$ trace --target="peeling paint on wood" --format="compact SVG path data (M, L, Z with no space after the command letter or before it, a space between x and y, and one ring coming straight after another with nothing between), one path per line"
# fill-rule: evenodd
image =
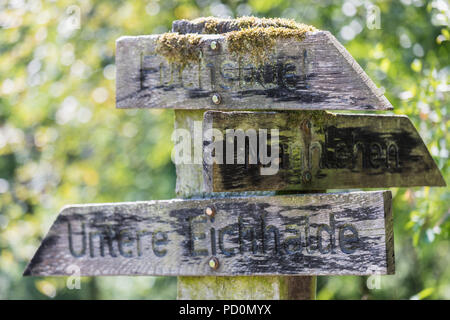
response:
M225 276L236 275L344 275L391 274L394 269L391 205L391 193L387 191L369 192L337 193L229 198L155 201L128 203L77 205L67 207L62 210L26 270L24 275L70 275L73 265L80 267L80 274L84 276L117 275ZM213 269L208 265L212 256L219 260L219 268ZM205 208L214 208L215 214L212 218L205 214Z
M208 111L204 117L204 190L210 192L236 191L243 190L311 190L357 188L373 188L427 186L445 186L445 182L439 170L410 120L405 116L361 115L351 114L333 114L322 111L280 112L230 112ZM252 132L259 138L265 128L269 134L273 128L279 131L278 142L259 145L259 141L253 151L249 148ZM243 162L238 165L237 148L227 161L227 154L239 146L239 139L232 134L228 143L226 134L229 129L242 130ZM268 164L263 165L261 152L265 151L268 157L272 146L279 156L272 158ZM223 148L222 156L214 156L223 163L211 162L213 152L217 152L217 146ZM212 128L219 130L223 136L214 139L206 134ZM263 173L262 168L272 168L273 174Z
M117 72L116 91L116 104L118 108L166 108L189 109L268 109L289 110L306 109L313 110L324 109L383 110L392 109L391 105L381 92L341 44L327 31L307 32L303 41L291 39L278 39L274 51L269 53L270 62L260 66L253 65L248 57L229 53L225 35L202 35L198 45L201 52L200 62L186 65L173 63L169 64L167 58L156 53L157 41L160 35L139 36L135 37L126 36L117 40L116 57ZM221 97L219 105L212 101L213 94L219 94Z

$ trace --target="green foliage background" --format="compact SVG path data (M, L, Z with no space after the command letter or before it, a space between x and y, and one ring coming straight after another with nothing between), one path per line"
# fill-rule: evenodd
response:
M168 32L173 20L203 16L235 16L249 15L292 18L332 32L352 54L378 86L384 87L387 97L395 107L394 113L408 115L416 126L448 183L449 179L448 147L450 50L449 3L445 0L366 1L362 0L330 1L253 0L243 1L180 0L120 1L115 0L11 1L0 0L0 299L65 299L114 298L169 299L176 297L176 278L139 277L83 278L80 290L68 290L65 278L22 278L22 272L62 206L73 203L114 202L174 198L175 170L170 158L173 110L115 110L115 40L120 36ZM365 277L318 277L318 299L401 299L450 299L449 188L393 188L394 198L396 275L381 277L381 289L368 290ZM366 23L367 11L375 12L380 11L380 29L370 29ZM79 29L72 19L79 11L81 19Z

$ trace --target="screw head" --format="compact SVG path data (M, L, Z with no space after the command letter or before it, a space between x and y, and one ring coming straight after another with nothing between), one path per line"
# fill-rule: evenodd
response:
M312 178L312 174L308 171L306 171L305 173L304 171L303 178L304 182L308 182L307 183L311 182Z
M217 105L221 103L221 97L218 93L214 93L216 94L213 94L212 98L212 102Z
M219 262L217 258L215 257L211 257L209 260L208 264L211 269L216 270L217 270L219 266Z
M212 217L215 215L215 208L213 207L206 207L204 211L207 216Z
M210 44L210 48L213 50L217 50L218 48L218 43L216 41L212 41Z

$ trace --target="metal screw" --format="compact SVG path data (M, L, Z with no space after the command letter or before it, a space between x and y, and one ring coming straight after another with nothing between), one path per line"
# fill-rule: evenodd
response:
M306 124L308 129L311 129L312 125L310 121L306 121L308 122Z
M213 207L206 207L204 211L207 216L212 217L215 215L215 208Z
M218 48L218 43L216 41L212 41L210 44L210 48L213 50L217 50Z
M215 270L218 269L219 265L219 262L217 258L215 257L211 257L208 263L211 269Z
M303 177L304 182L308 183L311 182L312 178L312 176L310 172L309 171L305 171L307 172L304 172Z
M214 93L216 94L213 94L212 98L212 102L217 105L221 103L221 97L218 93Z
M310 130L312 126L311 122L308 120L304 120L302 123L302 129L307 132L309 131L307 130Z

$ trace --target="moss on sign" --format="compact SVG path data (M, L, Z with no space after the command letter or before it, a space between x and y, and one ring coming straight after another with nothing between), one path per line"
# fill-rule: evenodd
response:
M294 39L301 42L307 32L313 32L317 30L314 26L298 23L291 19L270 18L243 17L235 19L223 19L212 17L194 19L191 23L196 24L203 24L203 32L207 34L215 34L220 33L224 35L230 52L241 56L248 55L251 61L257 65L261 65L267 61L278 39ZM199 45L201 41L201 36L197 34L189 34L165 33L159 37L158 41L157 52L167 58L170 63L177 63L184 67L187 63L198 62L201 58L201 49ZM221 31L226 29L226 33Z
M201 41L201 36L196 34L191 34L181 35L177 33L164 33L158 38L156 50L157 53L163 56L167 59L169 63L175 63L180 65L183 67L187 64L192 63L196 63L200 61L201 55L201 49L199 45Z
M292 19L276 18L259 18L251 16L246 16L234 19L227 19L212 17L198 18L189 22L195 24L203 24L203 33L208 34L212 34L223 33L231 31L236 31L251 28L269 28L267 27L283 28L300 30L306 27L315 29L316 28L299 23Z
M267 61L278 39L294 39L299 41L303 40L307 31L312 31L312 29L306 27L302 29L292 29L281 27L257 27L255 28L249 28L230 32L226 34L229 51L241 56L244 55L249 54L250 58L255 65L260 65Z

